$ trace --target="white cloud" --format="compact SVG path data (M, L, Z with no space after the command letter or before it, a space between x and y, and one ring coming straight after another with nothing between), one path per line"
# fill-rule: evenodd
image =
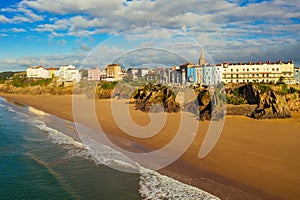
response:
M26 30L22 28L13 28L9 31L20 33L21 32L26 32Z
M1 23L5 23L9 22L9 19L4 16L5 15L0 15L0 21Z
M90 51L91 49L92 48L88 46L84 43L85 44L80 45L80 49L84 51Z
M131 1L119 0L102 1L98 0L51 0L24 0L14 8L2 8L1 12L13 12L17 14L9 20L5 15L0 15L0 23L17 23L38 21L42 22L27 30L42 32L49 32L50 37L60 37L64 40L64 36L86 37L103 33L112 34L137 28L141 30L146 27L164 27L160 29L153 29L147 32L141 31L124 36L130 48L134 48L135 42L141 42L143 47L151 47L161 42L161 48L176 48L172 44L174 34L167 31L168 29L177 30L182 30L185 34L194 38L210 52L217 60L226 59L252 59L265 56L270 56L271 52L283 59L287 58L289 53L300 59L296 54L290 51L300 48L300 23L292 21L300 18L300 5L297 0L276 0L257 3L250 1L244 6L240 6L241 1L232 1L214 0L190 0L186 1L160 0L153 1L147 0L135 0ZM188 48L184 41L176 42L177 48ZM89 44L85 43L77 47L88 50ZM191 59L197 58L197 53L192 53ZM282 52L282 48L287 52L280 54L275 52ZM191 53L199 50L190 48Z
M13 8L9 7L7 8L2 8L0 11L3 12L15 13L15 16L9 19L3 15L0 16L0 22L2 17L3 21L1 22L9 23L13 23L32 22L41 21L44 19L43 17L36 14L33 11L22 6L22 2Z

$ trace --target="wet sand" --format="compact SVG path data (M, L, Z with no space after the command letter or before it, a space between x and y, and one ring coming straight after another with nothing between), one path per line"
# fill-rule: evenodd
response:
M289 119L263 120L257 120L242 116L226 116L224 127L221 135L214 149L203 159L198 159L198 153L209 125L208 121L200 122L196 136L192 144L186 152L174 163L159 172L166 174L189 184L194 185L211 193L223 199L300 199L300 193L299 187L300 183L300 157L298 154L300 151L300 113L292 113L293 118ZM136 149L126 141L131 140L136 142L147 149L158 149L164 146L173 139L178 129L180 121L180 113L175 113L167 114L167 120L165 125L161 131L156 135L147 139L143 139L130 136L124 133L115 122L111 110L111 102L108 100L96 100L95 106L99 123L104 131L118 146L132 150ZM72 105L72 96L28 95L16 95L0 94L9 100L25 104L69 120L73 120ZM139 125L146 126L150 121L149 115L140 111L134 110L134 106L130 106L130 113L133 120ZM85 108L82 108L82 116L89 111ZM84 123L90 125L88 118ZM141 148L136 148L137 152L141 151ZM124 141L119 139L124 137ZM177 144L179 149L181 144Z

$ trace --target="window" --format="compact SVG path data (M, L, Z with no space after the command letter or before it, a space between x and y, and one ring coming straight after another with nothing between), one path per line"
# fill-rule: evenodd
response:
M237 72L240 70L236 69Z
M247 72L249 72L249 69L247 69Z
M231 69L231 72L233 72L233 69Z

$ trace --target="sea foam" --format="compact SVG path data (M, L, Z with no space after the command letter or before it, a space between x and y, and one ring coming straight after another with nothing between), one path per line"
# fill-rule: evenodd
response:
M142 197L147 200L154 199L160 200L161 199L192 200L218 200L220 199L200 189L180 182L172 178L162 175L155 171L141 167L140 170L140 187L139 191Z
M23 122L27 122L31 125L36 127L48 134L48 138L54 143L62 145L70 149L64 158L77 157L92 160L98 165L104 165L109 166L115 169L120 169L124 171L132 172L140 174L140 187L139 192L142 198L147 200L154 199L161 200L159 199L190 200L218 200L220 199L200 189L180 182L172 178L160 174L153 170L147 169L141 166L136 162L132 160L125 155L118 151L117 151L110 147L99 143L86 136L81 136L84 144L75 140L71 137L53 128L49 127L42 121L33 116L29 115L25 113L16 111L12 107L8 107L8 110L17 114L16 119ZM33 113L37 115L42 113L35 109Z

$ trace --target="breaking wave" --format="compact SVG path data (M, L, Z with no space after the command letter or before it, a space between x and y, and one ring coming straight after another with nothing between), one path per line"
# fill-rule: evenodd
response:
M7 110L16 114L15 120L16 119L22 122L26 122L48 134L49 139L54 143L61 145L69 150L65 156L65 158L78 157L94 161L96 165L104 165L112 167L115 169L120 169L141 174L140 175L140 187L139 192L142 198L147 200L154 199L168 199L189 200L191 199L216 200L220 199L198 188L185 184L166 176L160 174L156 171L144 168L137 163L120 152L115 150L108 146L99 143L86 136L83 137L85 145L75 140L71 137L53 128L49 127L37 117L42 115L45 116L43 112L36 109L29 111L33 114L16 111L8 105Z

